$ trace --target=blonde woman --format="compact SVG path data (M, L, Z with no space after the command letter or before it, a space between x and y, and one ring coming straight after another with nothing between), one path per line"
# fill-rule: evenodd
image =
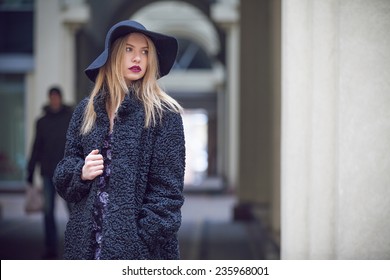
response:
M89 79L95 83L90 96L81 101L75 110L68 131L64 158L57 166L54 177L54 183L58 192L66 201L75 203L65 233L64 259L179 259L179 251L177 233L181 223L181 207L184 201L182 192L184 179L185 157L184 137L180 105L160 88L156 80L168 74L174 63L177 53L178 44L174 37L150 31L138 22L127 20L115 24L106 34L105 49L85 71Z

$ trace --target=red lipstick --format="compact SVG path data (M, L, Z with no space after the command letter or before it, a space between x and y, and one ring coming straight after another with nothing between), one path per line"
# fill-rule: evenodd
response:
M137 66L133 66L128 69L132 71L133 72L137 72L135 73L141 72L142 68L141 70L141 67Z

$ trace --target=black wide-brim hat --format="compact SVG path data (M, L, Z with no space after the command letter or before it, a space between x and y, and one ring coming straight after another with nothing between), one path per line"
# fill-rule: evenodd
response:
M126 20L118 23L111 27L106 36L105 43L105 49L88 67L85 71L85 73L92 82L95 82L97 76L100 68L107 62L112 44L118 38L133 32L141 33L149 37L154 44L156 48L159 66L159 75L162 77L168 74L173 66L177 55L178 47L178 42L174 37L154 32L148 30L141 24L135 21L130 20Z

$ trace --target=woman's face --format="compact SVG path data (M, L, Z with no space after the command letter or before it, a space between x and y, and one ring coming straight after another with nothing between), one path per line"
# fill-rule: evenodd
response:
M132 33L127 36L125 50L123 65L123 75L126 81L126 82L130 83L137 80L141 79L145 74L147 69L148 61L148 46L147 41L143 34L137 33Z

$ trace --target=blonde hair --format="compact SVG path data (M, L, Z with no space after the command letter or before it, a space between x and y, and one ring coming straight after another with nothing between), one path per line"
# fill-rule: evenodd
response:
M109 113L117 111L126 94L129 94L129 88L122 73L122 66L127 38L130 34L119 38L113 42L109 56L106 63L99 70L94 87L91 92L90 97L84 112L84 116L81 130L81 134L85 135L91 131L96 121L96 113L94 107L94 98L99 94L107 93L106 104ZM169 110L174 112L181 113L182 109L178 102L163 91L157 82L159 77L157 52L153 42L149 37L142 35L146 38L148 45L148 62L147 69L143 78L137 81L133 81L131 86L137 98L143 103L145 112L145 127L155 126L157 121L161 119L165 110Z

